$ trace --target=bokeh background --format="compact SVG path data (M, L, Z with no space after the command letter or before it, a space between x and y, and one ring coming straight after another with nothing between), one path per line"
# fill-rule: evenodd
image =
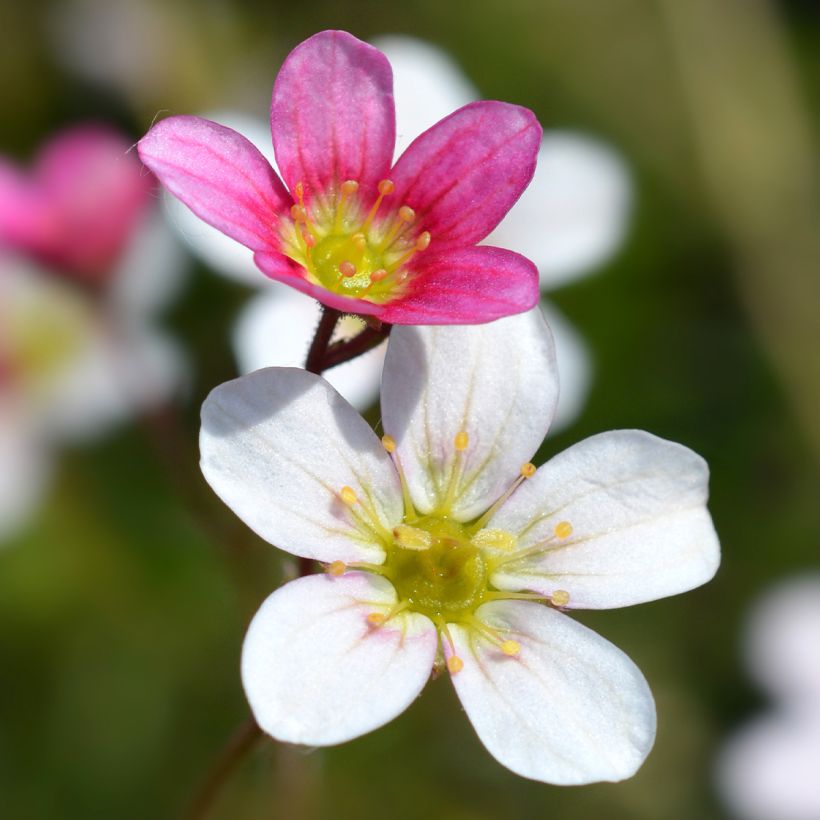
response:
M820 568L820 194L817 132L820 115L820 7L815 2L746 0L526 0L264 3L199 0L69 0L0 4L0 153L22 164L57 129L90 119L112 123L136 141L160 112L189 113L227 106L264 116L275 72L292 46L323 28L344 28L365 39L396 32L422 38L446 50L485 97L526 104L547 128L580 130L604 140L624 157L635 190L628 234L621 250L591 276L553 291L550 297L588 341L595 367L589 398L578 421L546 441L537 462L596 431L634 426L686 444L705 456L713 471L711 508L725 552L715 581L686 595L623 610L577 616L625 650L644 671L658 700L659 730L655 749L638 775L626 783L564 789L526 782L497 765L476 740L446 679L435 681L402 717L377 732L338 748L306 751L263 743L246 756L214 804L213 818L519 818L705 820L735 817L716 789L715 763L728 736L756 715L774 708L743 666L741 639L748 610L772 582ZM182 816L201 778L247 712L237 670L244 628L261 601L294 569L288 559L249 533L209 491L197 469L198 407L210 388L238 373L229 341L231 323L254 289L218 276L193 257L179 262L189 275L160 322L182 350L186 375L174 397L84 445L63 446L53 482L32 519L0 548L0 815L9 818L161 818Z

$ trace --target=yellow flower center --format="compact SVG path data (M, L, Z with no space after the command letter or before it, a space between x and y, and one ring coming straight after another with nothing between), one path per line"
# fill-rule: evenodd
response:
M366 214L359 195L359 184L354 180L347 180L335 191L314 198L309 206L305 205L304 186L300 183L295 186L296 204L291 208L290 219L282 219L281 232L284 253L305 268L310 281L340 295L382 303L390 300L403 293L411 277L411 272L407 265L411 258L428 247L431 241L429 232L417 230L415 212L405 205L398 207L386 207L385 199L393 193L394 185L390 180L382 180L378 185L378 197Z

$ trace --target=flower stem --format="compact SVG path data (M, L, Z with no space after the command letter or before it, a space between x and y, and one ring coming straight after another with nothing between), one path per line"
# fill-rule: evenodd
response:
M322 373L326 366L324 361L332 336L341 313L334 309L323 306L321 316L305 362L305 370L318 375Z
M188 810L185 815L186 820L205 820L217 796L236 766L264 735L253 717L249 717L232 736L214 763L197 790Z

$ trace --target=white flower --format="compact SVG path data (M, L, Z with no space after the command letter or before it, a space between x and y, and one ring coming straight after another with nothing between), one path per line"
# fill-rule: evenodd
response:
M745 644L748 666L755 679L776 701L776 708L742 728L724 748L718 764L718 785L734 816L747 820L817 820L820 816L820 633L820 575L814 574L782 583L769 592L756 606L749 621Z
M383 440L323 379L298 369L270 367L215 388L204 404L201 438L202 470L217 494L262 538L293 554L325 563L328 572L291 581L264 602L249 628L242 655L242 680L256 720L267 733L282 741L318 746L339 743L377 728L403 711L418 695L434 668L446 668L480 740L503 765L526 777L562 785L621 779L633 774L652 747L655 730L654 702L642 674L621 651L565 614L565 610L625 606L681 592L706 582L716 570L720 549L706 508L707 466L686 448L634 430L589 437L537 470L528 462L546 434L555 410L558 386L551 334L538 310L477 327L396 327L391 334L384 367L382 399Z
M177 243L156 213L145 218L102 289L94 295L60 273L45 268L18 255L0 255L0 493L0 542L13 535L30 517L47 486L54 446L62 441L78 441L93 438L133 413L159 404L178 386L182 372L182 360L177 346L153 325L153 315L167 304L179 285L182 259Z
M575 280L601 264L622 244L630 211L631 185L622 161L613 151L592 138L569 132L555 131L545 134L533 183L485 243L516 250L534 261L540 270L543 290ZM234 347L242 373L267 365L302 365L318 316L318 307L311 299L272 282L266 282L253 262L251 252L198 219L176 199L165 198L172 220L194 251L214 269L240 281L265 290L247 306L234 331ZM397 157L420 133L451 112L480 96L445 53L419 40L405 37L384 37L374 43L385 52L393 67L397 123ZM563 427L578 417L587 396L591 374L590 357L582 338L551 304L543 304L555 332L562 383L562 393L554 427ZM370 352L358 362L331 369L325 375L329 382L361 410L376 399L384 347ZM275 168L268 123L234 112L218 111L205 115L242 133L258 147Z

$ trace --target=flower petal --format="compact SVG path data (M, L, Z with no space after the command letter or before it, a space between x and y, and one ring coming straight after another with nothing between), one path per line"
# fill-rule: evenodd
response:
M260 287L266 284L253 260L253 252L243 245L202 220L181 202L169 194L162 198L168 220L191 251L217 273L249 285ZM275 163L271 141L269 123L262 119L249 116L233 110L218 110L205 113L204 117L234 130L249 140L260 152L276 171Z
M541 287L552 288L574 280L605 261L622 243L628 223L631 201L631 182L623 161L611 148L589 137L569 132L554 131L545 133L538 158L538 164L531 184L503 220L487 239L488 244L514 249L532 259L541 271Z
M447 512L460 520L470 520L488 508L519 474L519 468L533 455L547 431L557 400L557 377L552 336L538 309L481 326L447 327L395 327L390 336L383 377L382 408L385 432L394 437L414 502L425 513L448 506ZM454 440L458 433L467 432L469 440L459 475ZM456 482L448 500L448 486L454 475Z
M401 35L388 35L371 40L372 44L384 53L392 67L396 110L396 157L400 156L417 136L457 109L476 99L478 94L446 52L423 40Z
M304 362L319 316L319 307L315 301L293 289L272 284L248 303L241 313L233 331L233 346L243 374L269 366L301 366ZM354 359L325 371L322 377L356 408L365 410L377 399L386 343L383 344ZM352 336L365 328L362 320L352 316L344 316L340 321L341 326L348 325Z
M422 259L416 269L416 278L408 295L386 304L381 319L393 324L477 324L529 310L538 302L538 271L529 260L511 251L487 247L467 247L436 253Z
M256 147L236 131L196 116L172 116L155 124L138 145L139 156L169 190L205 221L253 250L270 251L275 250L280 246L275 227L280 213L291 206L292 200L274 171Z
M381 52L344 31L324 31L313 36L296 47L285 61L275 81L271 110L271 124L276 157L284 179L291 190L300 182L306 187L306 197L349 179L358 181L365 196L375 193L376 183L387 176L392 158L395 139L395 120L392 90L392 73L388 62Z
M541 137L541 128L532 112L519 106L493 101L480 101L464 106L419 136L399 160L391 173L395 186L392 201L410 206L416 213L419 228L430 232L436 250L471 245L487 236L512 206L532 179Z
M401 492L396 473L378 438L358 413L320 377L296 368L268 368L221 385L211 392L202 407L201 467L207 481L227 505L262 538L293 554L328 562L336 560L381 562L385 556L381 542L372 531L356 523L356 516L387 532L401 520L403 511ZM360 503L353 512L340 498L341 489L351 487L370 512Z
M420 693L431 673L437 647L437 633L432 623L422 615L405 611L394 616L381 627L371 627L366 617L372 613L386 614L397 599L392 585L381 577L365 573L351 573L341 577L309 576L288 583L266 599L251 623L242 650L242 680L252 711L262 729L278 740L314 746L332 745L350 740L383 725L404 711Z
M568 427L578 419L585 405L590 387L593 367L590 353L587 343L575 328L554 305L546 299L542 299L540 305L554 336L558 371L560 375L560 391L556 413L551 429L553 434Z
M476 615L481 621L515 639L521 646L519 654L511 657L458 623L450 626L456 652L464 667L452 676L453 685L482 743L499 762L521 776L558 785L577 785L599 781L617 781L632 776L644 761L654 742L656 723L654 703L648 686L639 669L621 650L581 624L543 605L522 601L497 601L478 608Z
M653 600L689 590L710 580L719 565L719 544L707 509L708 469L703 459L689 449L641 431L624 430L594 435L553 458L519 489L492 520L491 526L516 533L521 553L542 542L545 549L502 565L491 578L494 585L504 590L532 590L548 595L557 590L568 591L570 608L613 608ZM556 524L569 521L572 532L567 538L556 536Z

